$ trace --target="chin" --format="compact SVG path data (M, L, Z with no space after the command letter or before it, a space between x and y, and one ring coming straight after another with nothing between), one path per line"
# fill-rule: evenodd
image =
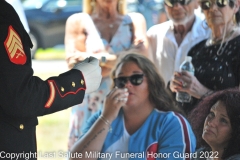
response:
M211 143L212 139L212 135L211 135L207 133L203 133L202 137L205 142L209 144L210 141Z
M212 19L208 21L206 21L210 24L208 25L217 26L224 25L225 23L221 20L216 19Z
M125 105L127 108L132 107L130 108L134 108L134 106L138 106L136 104L138 103L131 101L127 101Z
M128 107L133 105L134 103L127 101L125 105L126 106Z
M175 18L174 21L174 23L178 25L182 25L186 24L187 20L186 18Z

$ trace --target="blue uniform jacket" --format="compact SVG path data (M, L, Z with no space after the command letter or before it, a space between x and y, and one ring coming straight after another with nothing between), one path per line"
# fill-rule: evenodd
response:
M11 5L4 0L0 0L0 79L0 146L1 158L6 159L11 159L5 155L12 153L16 155L20 153L24 156L16 158L12 158L17 160L26 159L25 154L36 153L37 149L36 138L36 126L38 123L37 117L56 112L77 104L81 103L84 97L86 87L84 78L82 74L79 70L71 70L55 77L51 77L45 81L33 75L33 71L32 67L30 49L32 45L31 41L20 20L16 12ZM28 159L32 160L37 158L35 155Z

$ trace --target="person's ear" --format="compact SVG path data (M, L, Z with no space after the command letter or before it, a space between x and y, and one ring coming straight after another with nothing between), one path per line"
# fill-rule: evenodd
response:
M234 9L234 14L235 14L239 11L240 1L240 0L238 0L235 2Z
M239 8L240 5L238 4L236 4L236 6L234 10L234 14L236 14L239 10L240 6Z

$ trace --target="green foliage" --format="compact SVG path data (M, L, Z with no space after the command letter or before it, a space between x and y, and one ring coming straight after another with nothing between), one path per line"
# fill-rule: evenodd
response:
M63 49L54 48L50 48L44 49L41 48L37 50L35 57L35 59L45 60L49 59L47 60L52 59L64 59L65 57L65 50Z
M39 124L37 127L37 142L38 156L38 160L64 160L68 159L66 157L64 158L60 156L61 152L67 153L67 148L69 129L69 123L71 107L69 109L58 112L38 118L39 120Z

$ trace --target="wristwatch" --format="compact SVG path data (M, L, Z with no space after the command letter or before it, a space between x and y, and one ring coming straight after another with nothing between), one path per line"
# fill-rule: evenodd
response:
M106 63L106 57L104 56L102 56L100 62L100 66L104 66Z

